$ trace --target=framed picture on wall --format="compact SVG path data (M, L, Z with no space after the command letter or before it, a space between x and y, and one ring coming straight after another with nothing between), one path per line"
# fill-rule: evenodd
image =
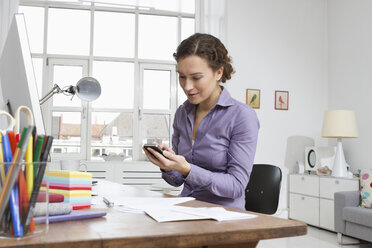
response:
M260 107L260 89L246 89L246 104L247 104L253 108L255 109L259 109Z
M275 109L278 110L288 110L289 100L289 92L287 91L275 91Z

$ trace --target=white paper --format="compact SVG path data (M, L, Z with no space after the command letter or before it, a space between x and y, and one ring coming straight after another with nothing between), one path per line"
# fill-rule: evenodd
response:
M116 207L115 208L115 209L121 212L128 213L144 214L145 214L144 210L137 209L128 207L120 206Z
M111 202L112 202L114 207L126 207L140 210L144 210L149 208L153 209L160 208L167 208L172 206L178 204L196 199L192 197L171 197L167 198L159 197L119 197L117 196L113 198L105 197Z
M205 208L197 208L178 206L173 206L167 209L163 208L153 209L149 209L145 210L146 213L157 221L160 222L178 221L183 220L211 219L218 220L216 221L234 220L249 219L257 217L257 215L255 215L244 213L225 210L225 209L221 207Z
M149 209L145 211L147 214L158 222L182 221L185 220L192 220L209 219L209 217L202 216L200 215L196 215L180 211L174 211L170 208L166 209L162 209L158 208L159 209Z

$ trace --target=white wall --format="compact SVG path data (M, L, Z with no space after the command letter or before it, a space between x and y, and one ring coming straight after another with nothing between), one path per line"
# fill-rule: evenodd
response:
M255 163L267 163L274 164L280 167L283 173L282 192L279 209L287 208L287 183L288 173L292 172L296 160L304 160L304 147L314 144L321 145L327 145L327 140L321 137L321 130L323 114L328 107L327 60L327 9L326 0L228 0L227 5L227 44L229 52L233 58L233 64L237 72L226 86L233 97L245 103L245 88L252 88L261 89L261 108L256 110L261 124ZM289 91L289 111L274 110L274 90L282 90Z
M372 162L369 156L372 151L372 147L371 143L372 137L372 61L372 1L368 0L329 0L329 13L328 17L329 31L329 105L330 109L346 109L355 110L359 132L359 138L353 139L344 139L343 142L346 160L354 172L359 168L372 168Z

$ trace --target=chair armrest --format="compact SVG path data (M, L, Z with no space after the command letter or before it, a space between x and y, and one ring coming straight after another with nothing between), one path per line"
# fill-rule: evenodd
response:
M341 233L345 234L346 230L345 229L345 222L342 217L342 212L344 207L349 206L358 206L359 204L360 194L359 196L359 191L343 191L341 192L335 192L334 197L334 213L335 231Z

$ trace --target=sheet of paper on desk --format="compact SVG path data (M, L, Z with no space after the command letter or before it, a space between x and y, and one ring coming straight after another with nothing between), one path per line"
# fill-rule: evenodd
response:
M131 213L144 213L144 210L148 208L155 209L160 208L165 209L163 208L168 208L174 205L189 201L196 199L192 197L171 197L167 198L155 197L124 197L116 196L114 197L105 197L111 202L113 202L113 207L118 210L122 212ZM92 197L92 204L98 206L106 206L103 201L103 197Z
M230 220L234 220L249 219L257 217L257 215L254 215L240 212L228 211L221 207L205 208L197 208L178 206L174 206L167 209L149 209L145 210L146 213L157 221L160 222L178 221L183 220L211 219L219 221Z
M157 197L115 197L115 199L108 199L114 203L114 206L122 206L129 207L131 208L144 210L150 207L151 208L164 208L196 199L192 197L171 197L167 198Z

